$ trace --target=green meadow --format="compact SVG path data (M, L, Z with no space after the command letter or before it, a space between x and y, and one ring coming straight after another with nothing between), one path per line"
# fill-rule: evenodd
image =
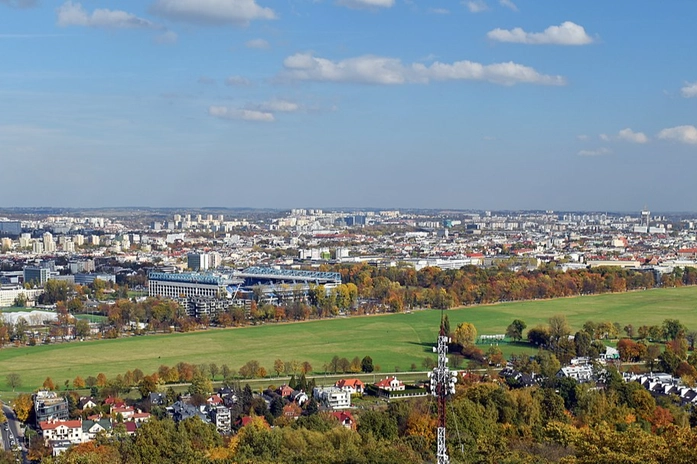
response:
M309 361L316 372L335 355L349 359L370 355L382 371L409 370L413 363L421 369L425 356L435 356L430 352L438 332L440 310L422 310L409 313L343 318L297 323L273 324L231 329L212 329L195 333L155 335L18 348L6 347L0 351L0 391L8 391L4 373L18 372L24 381L20 390L28 391L39 387L48 375L59 385L79 375L85 377L102 372L110 377L138 368L147 374L156 371L161 364L172 366L179 362L228 364L235 371L249 360L256 360L271 373L274 359ZM446 311L453 330L459 322L472 322L480 334L502 334L512 319L520 318L530 327L545 322L553 315L565 314L572 328L579 329L586 320L619 322L623 326L630 323L634 326L660 324L667 318L678 319L691 329L697 330L697 286L616 294L475 306ZM504 353L532 351L526 347L503 344Z

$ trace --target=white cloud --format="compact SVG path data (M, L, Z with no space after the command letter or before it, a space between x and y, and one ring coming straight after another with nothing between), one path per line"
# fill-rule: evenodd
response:
M587 35L583 27L572 22L567 21L558 26L551 26L540 33L534 33L526 32L521 28L515 28L511 30L506 30L498 28L488 32L487 37L492 40L503 42L530 44L576 45L584 45L592 43L593 39Z
M178 39L178 35L175 32L171 31L167 31L155 37L154 41L160 44L172 44L176 43Z
M583 141L587 141L589 139L588 135L582 134L583 135L578 135L576 138L579 140Z
M488 10L488 5L482 0L470 0L472 1L463 2L467 7L471 13L477 13L482 12Z
M429 8L428 12L433 14L437 14L444 15L450 14L450 10L443 8Z
M565 85L565 79L561 76L544 75L529 67L511 62L486 65L469 61L459 61L451 64L438 62L427 65L416 63L406 66L398 59L368 55L337 61L316 57L309 53L300 53L287 57L284 61L285 70L282 76L295 80L302 80L392 85L410 83L427 83L431 81L464 80L486 81L504 85L512 85L518 83L529 83L547 85Z
M211 116L223 119L263 122L273 122L275 119L273 113L255 110L243 109L235 109L222 106L210 106L208 111Z
M28 8L32 8L38 6L38 0L0 0L0 4L8 6L14 8L22 8L20 9Z
M171 20L202 24L224 24L245 25L254 20L267 20L276 19L276 14L271 8L259 6L255 0L156 0L149 10L153 13Z
M684 125L671 128L667 128L660 131L658 138L666 140L670 140L688 144L697 144L697 128L691 125Z
M686 82L684 86L682 87L681 92L682 96L686 98L690 98L697 97L697 82L693 82L693 83Z
M600 134L599 138L604 141L624 141L634 143L644 144L648 142L649 138L642 132L634 132L631 128L626 128L621 130L615 135Z
M510 0L499 0L500 5L501 5L512 10L517 12L518 10L517 6Z
M260 39L255 39L249 40L245 42L245 46L248 48L259 49L266 49L270 48L270 45L268 41L258 38Z
M630 128L626 128L619 131L617 138L620 140L626 141L634 143L644 144L649 141L648 137L642 132L633 132Z
M245 86L250 85L250 81L247 79L241 76L229 76L229 77L225 79L225 84L229 86Z
M299 104L286 100L279 99L275 99L256 105L248 105L248 109L254 109L259 111L272 113L285 112L295 112L300 110L301 108Z
M335 2L339 5L354 9L389 8L393 6L395 2L394 0L338 0Z
M136 15L120 10L96 9L90 14L84 9L80 3L74 3L69 0L57 9L57 24L62 27L73 26L99 27L108 28L160 28L160 26L146 19L138 17Z
M579 156L599 156L611 154L612 152L610 149L603 147L600 148L592 150L580 150L578 153Z
M204 85L213 85L216 83L215 79L211 78L207 76L200 76L197 80L198 83Z

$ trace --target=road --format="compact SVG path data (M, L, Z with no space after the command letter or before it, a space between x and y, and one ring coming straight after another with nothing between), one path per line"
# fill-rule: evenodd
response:
M24 463L26 460L26 450L23 444L23 434L16 416L13 410L8 406L3 404L2 408L4 413L7 418L7 423L0 426L0 430L2 431L2 442L5 450L13 450L21 446Z

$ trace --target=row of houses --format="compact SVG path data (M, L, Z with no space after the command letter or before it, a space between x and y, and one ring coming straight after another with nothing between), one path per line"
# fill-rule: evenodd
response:
M51 392L37 392L35 399L35 407L39 406L36 411L37 415L37 428L46 445L52 448L54 457L59 455L73 445L88 442L95 439L99 434L111 434L115 426L122 425L124 433L131 435L135 434L139 426L150 419L151 415L136 409L119 400L108 398L105 403L110 406L110 413L107 417L101 414L89 416L84 420L80 418L72 420L67 418L67 400ZM79 404L83 411L94 408L98 405L92 397L82 397ZM56 415L47 415L47 410L52 410Z
M653 395L660 396L678 396L683 404L697 404L697 388L684 386L681 380L665 373L634 374L630 373L624 373L623 378L627 381L634 381L640 384Z

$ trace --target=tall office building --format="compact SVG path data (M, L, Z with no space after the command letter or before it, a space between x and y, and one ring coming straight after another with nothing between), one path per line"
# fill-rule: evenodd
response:
M50 276L50 269L46 267L41 267L29 266L24 268L24 282L34 284L38 286L42 286L46 283Z
M21 221L0 221L0 235L15 236L19 236L21 233Z
M191 253L187 255L187 267L192 270L197 271L204 271L210 268L210 262L209 255L205 253Z

